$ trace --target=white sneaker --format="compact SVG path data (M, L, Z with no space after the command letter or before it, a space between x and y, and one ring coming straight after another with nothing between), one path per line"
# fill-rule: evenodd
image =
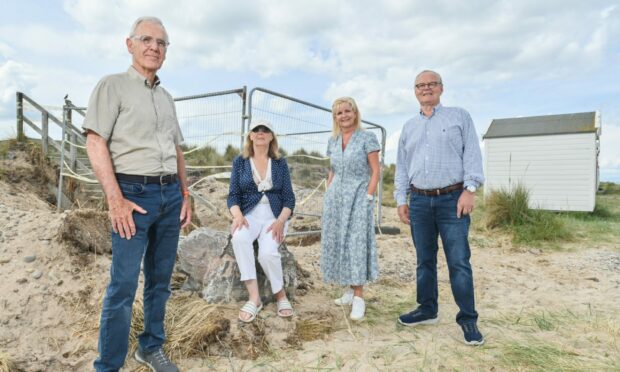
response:
M349 287L340 298L334 300L335 305L347 305L351 304L354 296L354 292L352 288Z
M354 296L352 302L352 309L350 315L350 319L355 320L355 321L363 319L365 314L365 304L364 299L360 297Z

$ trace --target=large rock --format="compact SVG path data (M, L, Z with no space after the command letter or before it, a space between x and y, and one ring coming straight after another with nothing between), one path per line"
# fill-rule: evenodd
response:
M178 269L190 276L184 288L191 290L199 291L204 299L211 303L216 303L247 300L248 296L244 283L240 281L240 273L235 258L229 234L221 231L217 231L206 227L202 227L191 232L179 245L178 251L179 263ZM283 242L279 249L282 259L284 282L285 290L289 299L293 299L297 285L297 266L293 255ZM264 303L272 302L273 298L270 285L259 263L255 258L258 285ZM254 246L256 258L258 248L256 241Z

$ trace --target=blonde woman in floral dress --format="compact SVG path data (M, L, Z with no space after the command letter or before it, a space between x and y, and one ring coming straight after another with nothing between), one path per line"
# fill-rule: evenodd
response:
M327 182L328 188L324 198L321 244L322 248L321 265L324 281L347 286L343 295L334 302L339 305L352 305L350 318L354 320L362 320L365 313L365 303L363 297L363 285L378 278L378 268L373 211L374 207L374 197L380 173L379 157L380 145L374 134L361 128L361 117L355 101L348 97L336 99L332 105L333 127L332 136L328 142L327 154L330 158L331 164Z

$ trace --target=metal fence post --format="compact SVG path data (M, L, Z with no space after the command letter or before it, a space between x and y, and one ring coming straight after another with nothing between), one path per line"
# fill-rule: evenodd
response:
M69 164L72 170L75 170L76 166L77 158L77 147L74 145L77 144L77 137L75 132L71 131L68 135L69 141ZM65 127L72 128L72 106L68 106L66 109L66 116L67 118Z
M41 143L43 152L46 157L48 154L49 128L49 113L45 110L42 114L42 141Z
M23 93L19 92L16 92L16 105L17 127L17 141L22 142L25 140L25 137L23 125L24 120L23 119Z
M59 213L62 209L62 198L63 194L62 192L63 184L64 162L66 132L67 112L67 108L66 104L63 108L62 134L61 139L60 149L59 172L59 178L57 194L57 210Z
M241 126L241 130L240 151L242 154L243 150L245 137L245 126L246 128L245 122L248 117L246 115L246 105L247 91L247 87L243 86L242 101L242 105Z
M378 191L377 196L379 203L378 202L377 220L378 218L377 225L379 226L381 225L382 217L382 212L383 190L383 178L384 170L385 162L384 164L385 159L386 137L386 132L385 128L381 127L381 132L382 136L381 145L382 149L380 159L380 174Z

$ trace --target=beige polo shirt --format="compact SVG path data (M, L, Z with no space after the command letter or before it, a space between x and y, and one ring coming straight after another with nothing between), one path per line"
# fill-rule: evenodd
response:
M127 72L106 76L96 86L90 98L85 119L82 126L84 130L91 130L107 140L115 173L152 176L177 173L176 145L183 142L173 99L169 93L159 85L158 77L151 88L146 78L137 72L132 66Z

